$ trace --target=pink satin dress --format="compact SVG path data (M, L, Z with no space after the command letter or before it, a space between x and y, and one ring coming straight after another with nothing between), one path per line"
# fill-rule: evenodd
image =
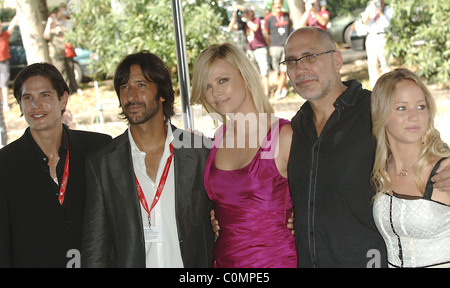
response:
M257 153L248 165L240 169L229 171L220 170L215 166L214 161L218 146L225 132L225 128L216 134L214 144L206 164L204 182L208 195L214 203L215 215L219 222L220 228L220 235L215 244L213 267L230 268L288 268L297 268L297 257L294 238L287 226L287 219L291 217L292 206L288 184L288 179L280 175L275 163L275 150L280 130L288 121L283 118L273 124Z

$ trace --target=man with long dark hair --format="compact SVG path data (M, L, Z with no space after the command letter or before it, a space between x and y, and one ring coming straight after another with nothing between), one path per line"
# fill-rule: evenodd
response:
M128 121L130 128L88 159L86 168L87 186L86 213L83 234L82 267L210 267L212 263L212 252L214 239L209 220L209 214L212 208L203 186L203 178L204 168L209 151L207 147L194 148L194 143L204 143L208 141L186 131L181 130L170 124L170 117L174 115L173 105L174 97L170 71L164 62L154 54L145 51L126 56L115 71L114 86L122 108L122 113Z

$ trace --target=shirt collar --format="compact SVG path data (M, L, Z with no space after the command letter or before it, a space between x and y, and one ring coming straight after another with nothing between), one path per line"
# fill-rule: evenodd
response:
M343 107L347 107L355 105L360 97L360 94L356 91L361 90L362 84L356 80L351 80L343 82L343 83L347 88L336 100L333 105L337 109L343 109ZM300 110L308 115L312 117L314 113L308 100L302 106Z
M30 143L33 148L35 154L37 155L38 159L47 165L49 160L48 158L36 142L32 135L29 126L26 130L26 134ZM66 155L67 151L67 132L66 130L67 128L63 123L62 128L62 134L61 143L58 152L61 159L61 155Z
M170 155L170 149L169 145L173 140L174 139L171 126L170 121L168 121L164 124L166 124L168 128L167 130L167 134L165 142L164 150L163 155ZM132 136L130 128L130 124L128 127L128 134L132 153L134 154L141 155L145 158L145 152L140 151L135 142Z

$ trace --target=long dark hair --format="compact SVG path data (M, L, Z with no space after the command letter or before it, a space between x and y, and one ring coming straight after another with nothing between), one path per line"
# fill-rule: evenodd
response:
M173 89L171 74L169 69L165 63L156 55L147 51L143 51L126 56L118 66L115 73L114 80L114 86L116 93L120 101L120 86L124 84L129 80L130 74L130 67L133 65L139 65L144 75L145 79L156 84L158 91L158 96L164 98L163 107L163 112L166 120L169 120L174 114L174 97L175 93Z

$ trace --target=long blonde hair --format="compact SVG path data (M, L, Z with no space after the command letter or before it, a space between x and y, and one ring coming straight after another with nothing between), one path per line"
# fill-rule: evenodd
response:
M446 143L441 140L439 131L435 128L435 124L434 120L437 113L436 104L431 94L426 86L417 75L407 69L402 68L398 68L381 76L372 90L371 101L372 132L377 141L375 160L372 172L371 182L377 193L375 197L381 193L385 193L391 190L392 185L392 181L387 170L387 162L392 153L390 147L387 137L385 127L389 120L394 104L395 91L397 83L407 80L413 81L424 93L429 115L429 120L427 130L422 139L423 143L419 157L419 159L413 168L415 171L415 182L419 191L424 192L426 183L423 174L426 167L437 157L446 157L450 156L450 150Z
M243 78L245 83L249 90L258 113L274 113L274 109L264 93L264 90L260 78L260 74L255 66L240 48L233 44L229 43L224 43L222 44L213 44L201 52L198 57L194 66L193 74L192 87L191 104L201 104L205 109L209 113L213 112L218 113L213 107L206 102L205 93L209 77L213 70L215 62L220 59L225 61L240 72ZM223 124L225 122L225 115L222 115Z

